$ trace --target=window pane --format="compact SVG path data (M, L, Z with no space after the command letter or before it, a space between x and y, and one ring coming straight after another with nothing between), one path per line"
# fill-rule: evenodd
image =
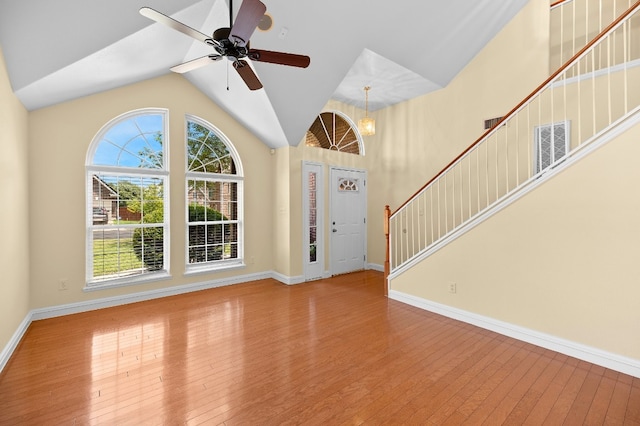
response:
M163 145L164 141L163 126L163 116L159 114L147 114L132 117L117 123L109 129L98 143L93 160L93 165L104 165L139 168L160 169L164 168L163 157Z
M318 147L330 150L333 150L360 155L360 141L354 129L349 122L340 114L333 112L322 112L316 119L307 132L305 142L306 146Z
M138 275L163 268L163 227L153 227L151 228L105 228L93 231L93 274L94 278L105 280L107 279Z
M239 182L226 179L225 174L236 175L236 168L230 146L212 129L191 120L187 124L187 168L189 172L207 173L211 175L201 178L187 178L188 248L188 264L222 261L228 259L235 259L239 257L239 236L238 229L239 213L238 198Z
M235 174L235 166L229 150L227 146L214 132L199 124L194 122L188 122L187 158L188 170L193 171L226 174Z
M309 261L311 262L315 262L317 259L316 250L317 246L315 244L311 244L310 246L310 250Z
M230 188L235 188L236 183L209 181L189 179L188 184L189 197L188 214L189 219L188 234L188 259L189 263L209 262L231 258L237 258L237 224L233 218L237 216L236 209L237 203L228 198L222 201L226 197L231 197Z
M92 174L93 190L94 225L100 223L98 219L100 214L99 209L104 209L109 217L108 223L163 223L163 216L164 193L163 179L131 176L117 176L105 174Z
M90 283L145 274L164 269L165 232L164 213L165 198L164 183L166 178L139 174L140 169L164 169L164 127L165 113L155 110L126 115L118 120L90 144L94 154L87 167L91 191L87 195L87 208L91 215L89 226L90 258L91 270L87 273ZM97 172L91 168L96 165L106 165L114 168L114 172Z
M164 249L163 238L163 227L152 227L150 228L139 228L134 231L133 236L133 247L136 254L142 261L147 269L150 271L156 271L163 268L163 253Z

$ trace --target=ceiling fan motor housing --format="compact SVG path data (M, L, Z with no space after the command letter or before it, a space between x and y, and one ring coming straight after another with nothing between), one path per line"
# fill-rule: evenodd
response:
M229 57L230 60L240 59L247 56L249 49L249 43L245 44L237 44L232 42L229 38L231 29L224 27L214 31L213 36L215 44L214 48L220 55Z

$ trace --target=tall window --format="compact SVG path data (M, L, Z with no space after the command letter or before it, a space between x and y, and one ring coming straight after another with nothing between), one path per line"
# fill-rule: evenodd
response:
M186 181L187 205L187 271L218 269L241 265L243 261L242 196L243 181L241 164L233 146L223 134L208 123L195 117L187 117L187 177Z
M317 187L316 183L317 177L317 172L309 172L308 177L308 213L309 247L309 262L317 262L317 249L318 243L317 239L318 223L317 198Z
M87 157L87 227L88 231L87 276L87 288L95 288L139 282L168 274L168 187L167 183L168 171L165 163L167 156L167 111L158 109L144 109L130 112L116 118L105 125L96 136L90 145Z

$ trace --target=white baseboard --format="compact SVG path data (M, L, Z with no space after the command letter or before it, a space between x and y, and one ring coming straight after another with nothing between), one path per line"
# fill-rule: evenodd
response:
M23 320L20 324L18 328L14 333L9 341L0 353L0 373L2 371L20 342L22 338L26 332L31 322L29 313Z
M48 307L31 310L26 316L10 340L0 352L0 372L3 370L28 328L33 321L84 312L160 298L230 285L270 278L274 279L288 285L305 281L299 277L287 277L273 271L249 274L226 278L148 291L119 296L103 298L86 301Z
M290 277L279 273L272 270L272 274L271 278L275 279L286 285L291 285L300 284L305 282L305 280L304 276L298 276Z
M371 263L369 263L366 265L366 269L369 270L374 270L380 272L384 272L384 265L375 264Z
M38 320L94 310L166 297L219 287L274 277L272 272L250 274L178 286L135 293L119 296L103 298L80 302L43 308L35 309L31 311L31 320Z
M519 340L576 358L635 377L640 378L640 360L629 358L551 335L526 328L431 301L394 290L389 290L389 298L417 307L424 310L467 323Z

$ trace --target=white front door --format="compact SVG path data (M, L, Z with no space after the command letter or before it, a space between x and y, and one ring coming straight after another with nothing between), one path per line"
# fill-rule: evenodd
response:
M364 269L366 260L366 172L362 171L331 168L331 204L330 227L331 249L331 274L335 275Z
M303 243L304 271L305 281L319 279L324 276L324 221L325 217L324 204L324 177L322 164L310 163L304 162L302 167L303 231Z

